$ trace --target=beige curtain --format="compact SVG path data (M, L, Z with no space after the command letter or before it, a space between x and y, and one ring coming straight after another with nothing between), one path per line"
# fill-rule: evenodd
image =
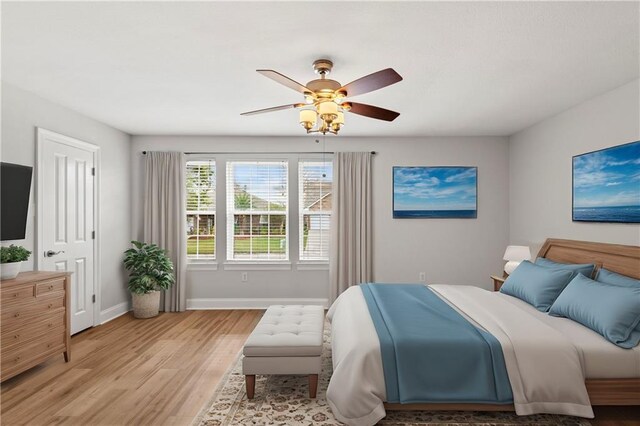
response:
M143 214L144 225L143 238L145 243L154 243L167 250L174 265L176 281L170 289L164 292L161 302L161 309L168 312L184 311L186 307L186 234L185 202L186 198L185 175L185 161L183 153L175 152L147 152L145 160L144 207Z
M368 152L338 152L334 154L333 169L333 177L332 200L333 205L331 229L330 270L330 302L334 301L347 287L372 281L372 179L371 166L372 154Z

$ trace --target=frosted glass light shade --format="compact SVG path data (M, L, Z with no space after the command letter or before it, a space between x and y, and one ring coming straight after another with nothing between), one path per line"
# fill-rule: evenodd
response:
M312 125L315 125L317 118L316 112L312 110L301 110L299 115L300 119L300 123L312 123Z
M326 101L321 103L320 103L318 107L318 111L320 115L331 114L337 115L338 111L338 106L335 102L331 101Z
M344 124L344 113L342 112L337 112L337 117L334 121L333 119L333 124L340 124L340 125Z
M531 255L530 250L528 246L508 246L503 256L503 260L508 261L514 261L519 262L525 260L531 260Z

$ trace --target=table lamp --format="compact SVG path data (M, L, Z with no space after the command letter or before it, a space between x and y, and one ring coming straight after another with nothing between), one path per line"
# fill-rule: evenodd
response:
M531 260L531 255L530 250L528 246L519 246L511 245L507 247L502 260L508 261L507 262L504 267L504 272L507 274L511 274L523 260Z

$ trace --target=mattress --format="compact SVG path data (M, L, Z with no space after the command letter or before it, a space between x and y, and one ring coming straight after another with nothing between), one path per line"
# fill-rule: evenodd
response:
M517 298L498 292L494 296L503 298L538 318L543 322L565 335L579 351L585 376L588 379L631 378L640 378L640 345L630 349L623 349L608 341L598 333L570 319L555 317L539 311L531 305Z

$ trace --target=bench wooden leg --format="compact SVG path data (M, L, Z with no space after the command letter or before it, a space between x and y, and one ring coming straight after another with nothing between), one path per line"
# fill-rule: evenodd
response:
M308 376L309 384L309 397L312 398L316 398L318 381L318 374L312 374Z
M254 398L255 386L255 382L256 376L254 375L247 375L245 376L246 384L246 389L247 397L248 399L252 399Z

